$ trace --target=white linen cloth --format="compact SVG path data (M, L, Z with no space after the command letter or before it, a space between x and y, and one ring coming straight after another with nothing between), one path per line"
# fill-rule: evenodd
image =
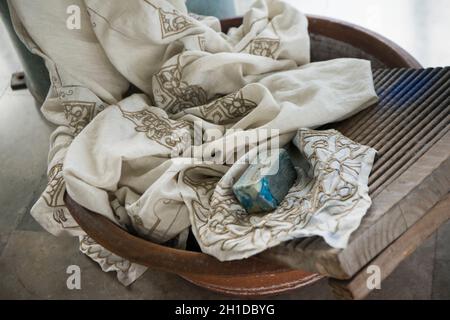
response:
M39 1L7 0L16 33L29 50L43 58L49 71L51 83L51 87L41 110L46 119L57 126L50 139L50 147L48 173L49 183L42 195L30 211L33 216L47 231L57 236L66 235L76 236L80 243L80 250L98 263L104 271L116 271L119 281L125 285L129 285L146 271L145 267L131 263L101 247L82 230L70 215L64 203L65 184L62 174L62 167L67 149L73 139L89 122L94 116L108 105L121 99L129 86L129 82L117 71L107 58L93 31L85 5L83 0L45 0ZM67 28L66 23L68 17L67 10L72 5L80 7L81 30L71 30Z
M202 250L222 260L243 259L294 237L320 235L333 247L345 247L349 236L357 227L370 202L367 192L367 179L375 152L371 149L351 142L335 132L322 133L302 130L295 141L301 154L309 160L310 168L300 160L298 168L301 178L284 204L272 214L261 216L245 216L234 198L229 197L229 188L245 168L245 164L229 164L225 161L248 148L250 158L261 146L278 139L282 146L287 144L301 128L312 128L348 117L376 102L370 62L356 59L341 59L309 64L309 41L306 16L278 0L258 0L244 17L243 25L225 34L219 32L220 25L217 19L188 15L183 1L151 0L115 1L111 0L56 1L31 2L20 0L9 2L17 31L32 51L44 57L51 75L52 88L42 109L47 118L59 126L53 135L49 159L49 185L31 212L46 229L55 234L65 233L80 236L83 253L89 245L98 250L107 251L87 237L71 217L62 199L65 190L82 206L104 215L122 227L132 227L142 237L162 244L178 237L180 248L190 225ZM128 285L146 269L116 257L106 262L91 254L106 270L116 270L121 281ZM74 3L80 6L83 18L82 29L74 31L65 28L65 9ZM243 132L270 131L269 136L258 137L258 146L239 140ZM191 146L200 123L204 134L201 145ZM130 82L145 93L124 97ZM215 162L206 161L213 153ZM319 167L330 174L322 174ZM128 268L117 267L122 263Z

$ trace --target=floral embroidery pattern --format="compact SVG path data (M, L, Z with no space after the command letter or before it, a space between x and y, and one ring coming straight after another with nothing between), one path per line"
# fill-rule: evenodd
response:
M62 173L63 163L59 162L51 168L48 174L48 184L42 196L45 201L49 207L59 207L64 206L63 196L64 190L64 182Z
M194 26L194 24L190 18L179 13L175 10L172 12L166 11L161 8L158 8L159 18L160 18L161 30L162 37L163 39L180 33Z
M196 85L190 85L182 80L182 70L179 59L178 60L177 64L164 67L154 76L154 89L155 101L158 106L173 114L187 108L203 105L207 103L207 94L204 89Z
M191 188L193 196L189 205L195 216L194 231L203 250L217 252L222 250L224 258L230 250L235 255L249 256L293 238L309 235L311 231L318 232L324 226L311 224L311 218L320 211L324 210L335 219L337 229L341 220L363 203L369 206L361 195L368 190L362 190L359 182L362 166L372 151L369 147L360 145L350 140L334 130L322 131L302 130L295 141L307 166L298 167L298 180L277 209L266 215L248 215L236 199L232 191L233 179L229 176L223 176L220 181L215 173L206 168L197 167L191 170L203 170L204 176L187 171L183 177L184 184ZM304 235L304 228L309 228L308 233Z
M246 51L251 54L260 56L267 57L274 59L276 58L275 54L277 50L278 50L280 45L280 40L278 39L264 38L259 38L251 41L244 51Z
M86 235L80 239L80 251L99 263L102 267L103 270L108 271L112 268L121 272L126 273L129 271L132 266L131 262L115 255L110 252L106 250L91 238Z
M180 151L190 144L191 137L190 132L191 124L185 121L175 121L171 120L166 116L159 115L148 109L144 109L136 112L132 112L121 110L122 113L125 118L131 121L136 125L135 130L146 134L147 138L160 144L161 145L170 149L176 149Z
M73 128L75 136L79 134L88 124L95 116L95 103L76 101L72 101L68 102L63 102L64 109L64 113L66 120L68 120L70 128Z
M62 162L57 162L50 170L48 174L48 183L46 188L42 195L43 200L44 200L48 207L52 208L53 212L52 217L54 221L58 224L64 229L77 229L78 227L77 223L75 222L65 206L64 200L65 186L64 180L62 174L63 166Z
M66 207L61 207L57 208L54 208L53 213L53 220L60 225L62 229L79 229L79 227L77 223L70 214L70 213Z
M312 203L313 207L318 208L325 205L330 201L334 200L341 201L346 201L354 197L358 190L358 177L363 159L370 148L359 145L334 130L321 132L310 132L302 131L298 142L300 150L304 150L304 155L312 165L312 175L318 178L316 183L313 187L315 196ZM343 210L339 210L341 215Z
M63 225L68 221L67 217L66 217L63 209L55 209L53 213L53 219L58 223L61 225Z
M204 119L214 122L216 124L226 124L232 121L242 117L246 115L252 111L257 105L256 103L248 99L244 98L242 91L238 91L240 92L230 94L201 107L200 106L200 111Z

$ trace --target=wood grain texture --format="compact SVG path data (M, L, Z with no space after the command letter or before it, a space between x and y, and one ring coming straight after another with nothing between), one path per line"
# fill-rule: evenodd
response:
M381 280L386 279L396 268L401 262L411 254L430 236L443 224L450 219L450 196L448 193L447 196L435 206L423 217L410 228L400 237L368 264L370 266L372 265L379 266L381 270ZM330 279L329 283L333 289L334 294L339 298L346 299L364 299L371 291L367 285L368 277L372 274L367 272L367 268L364 268L359 272L350 280L342 280Z
M443 138L396 180L383 190L373 201L373 205L363 220L359 228L351 237L348 247L344 250L331 248L322 239L316 238L295 240L264 252L261 256L282 262L291 267L319 273L338 279L349 279L391 243L400 236L448 193L450 189L450 133L447 133Z
M355 141L367 144L379 150L369 181L369 186L373 204L358 229L351 237L348 247L343 250L330 248L322 239L299 239L265 252L262 256L280 261L291 267L319 273L338 279L349 279L377 255L422 217L450 191L450 135L449 131L450 109L450 68L434 68L436 69L379 71L374 73L375 83L380 99L378 104L344 122L327 126L336 128Z

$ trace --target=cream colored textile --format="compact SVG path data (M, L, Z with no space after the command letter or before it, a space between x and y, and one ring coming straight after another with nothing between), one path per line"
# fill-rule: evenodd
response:
M320 166L326 173L331 167L338 173L349 167L352 186L343 185L333 173L320 183L321 170L305 173L297 183L309 185L304 194L325 190L324 197L335 191L337 200L323 207L314 199L285 203L272 214L261 216L246 216L231 192L231 187L245 168L245 164L228 165L227 159L246 146L246 141L235 139L251 130L275 129L282 146L295 135L299 128L317 126L336 119L341 119L373 101L370 66L366 61L343 59L312 64L266 77L258 83L249 84L236 92L217 99L205 105L183 109L172 117L161 108L153 107L144 95L134 95L108 108L92 121L74 141L69 149L64 166L64 174L69 194L79 203L90 210L103 214L124 227L131 224L141 236L155 242L164 243L191 225L202 250L222 260L232 260L245 258L294 237L320 235L332 246L340 248L345 247L349 236L356 228L371 202L367 195L367 181L375 152L371 149L352 143L339 135L324 134L324 138L316 143L322 145L315 153L298 142L299 149L306 158L322 156ZM204 128L205 139L209 141L208 131L214 130L214 141L202 143L203 153L193 151L194 130L199 119ZM270 135L256 141L263 147ZM109 201L111 193L116 195L113 206ZM211 150L215 153L214 159L208 158ZM358 77L358 84L351 80ZM274 89L275 95L268 88Z
M132 228L142 237L162 244L177 237L182 248L187 228L191 227L203 251L224 261L248 257L294 237L321 235L332 246L343 248L370 204L367 194L367 178L373 158L373 150L350 142L337 133L329 132L316 143L324 147L311 148L301 134L296 138L298 149L305 157L318 156L322 167L339 171L335 164L352 167L350 186L331 173L326 175L299 162L298 170L303 174L291 196L281 208L266 216L245 216L234 198L229 197L229 188L248 165L228 161L246 154L250 159L261 149L276 141L282 146L288 144L301 128L312 128L351 116L376 101L370 62L356 59L342 59L310 64L306 16L284 3L276 0L258 0L245 16L242 27L230 30L227 35L220 33L217 19L187 15L183 1L151 0L118 1L108 0L78 1L84 15L89 14L91 23L77 36L90 41L77 43L83 48L81 61L71 59L74 51L57 50L71 35L68 30L50 37L47 29L36 29L31 36L27 31L43 22L29 21L26 26L20 24L23 18L33 16L25 5L15 7L19 17L15 24L34 46L34 50L45 57L52 77L53 87L42 110L49 120L59 125L53 136L50 158L50 184L32 211L33 216L51 232L77 234L82 241L81 250L88 244L99 248L81 231L65 208L62 196L66 189L73 199L88 209L104 215L122 227ZM120 268L118 263L111 263L124 283L130 283L144 271L143 267L130 264L131 268ZM129 82L145 93L124 97ZM257 139L250 143L241 138L250 133L257 133ZM58 69L67 70L68 80L61 82ZM319 191L326 192L319 200L308 195ZM325 201L336 191L343 199ZM62 8L69 1L58 1L56 8ZM200 144L196 139L199 130L202 134ZM53 9L49 7L41 14L47 14ZM91 73L92 66L100 66Z
M101 111L109 104L120 100L129 86L128 81L112 66L93 32L83 0L53 0L37 1L15 0L8 2L15 31L29 50L43 58L49 71L52 84L46 100L41 109L44 116L57 127L51 136L50 143L48 178L48 185L42 195L31 210L31 214L46 230L55 235L66 235L75 236L80 239L80 249L100 265L104 271L116 271L118 278L124 285L128 285L145 272L146 268L129 262L103 248L85 234L71 216L64 203L65 184L62 173L63 163L67 149L75 136ZM81 30L70 30L66 27L67 7L74 5L80 7Z
M187 61L193 62L192 54L206 57L190 67L194 68L199 64L206 63L210 70L219 69L209 77L213 88L203 88L210 97L218 91L235 91L243 86L243 78L267 72L290 68L309 62L309 42L306 17L291 7L280 1L258 1L245 16L243 26L231 32L229 37L217 31L219 24L216 18L198 20L186 14L186 8L181 1L151 0L127 1L105 0L85 0L94 26L94 30L114 66L131 82L149 96L153 95L152 78L155 73L164 71L167 76L177 76L177 74L168 75L169 70L161 70L161 66L177 64L178 59L173 57L187 49L186 59L180 62L184 66ZM275 59L271 61L265 58L230 55L225 54L243 52ZM214 53L226 55L223 59L218 59ZM289 61L275 62L286 58ZM229 73L222 70L233 69ZM221 86L217 86L217 81L221 81ZM231 85L233 90L226 87Z
M248 215L236 199L232 190L232 186L242 173L244 166L236 165L232 167L222 176L224 170L203 166L191 168L182 172L180 179L183 197L191 213L192 229L203 251L212 255L223 261L246 258L286 241L299 237L320 236L331 246L337 248L345 248L351 234L359 225L362 218L371 204L367 186L369 174L374 160L375 150L355 143L334 130L320 131L301 129L294 140L295 147L290 151L298 177L296 182L278 208L271 213L260 215L256 214Z

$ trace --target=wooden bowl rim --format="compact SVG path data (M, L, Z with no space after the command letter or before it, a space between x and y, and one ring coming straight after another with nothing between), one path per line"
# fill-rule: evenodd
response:
M290 272L292 269L272 261L267 260L257 255L244 260L225 262L221 262L212 256L202 253L176 249L153 243L135 236L124 230L105 217L84 208L78 204L66 193L65 200L68 210L79 225L89 236L109 251L130 261L139 264L155 269L173 273L188 277L192 275L208 275L212 277L238 277L252 274L267 275ZM308 15L309 29L312 34L318 34L356 46L362 50L370 48L369 52L376 52L388 60L382 62L391 67L421 68L420 63L397 44L374 32L347 22L314 15ZM225 29L242 24L242 17L221 20L222 25ZM311 275L305 271L305 276Z
M139 264L155 269L173 273L185 276L193 275L204 276L205 274L217 276L230 276L234 277L243 276L256 273L261 275L292 271L292 269L256 256L243 260L226 262L222 262L211 256L203 253L177 249L157 244L138 237L124 230L107 218L99 214L93 212L81 206L77 203L65 192L64 199L67 207L72 216L86 234L109 251L130 261Z
M385 64L387 68L399 68L403 67L419 69L423 66L410 54L396 43L373 31L355 24L341 20L318 15L307 14L309 25L309 33L323 36L346 43L371 54L375 57L384 57L380 61ZM225 19L221 21L222 29L227 30L232 27L238 26L242 24L242 17L234 17L236 18Z

